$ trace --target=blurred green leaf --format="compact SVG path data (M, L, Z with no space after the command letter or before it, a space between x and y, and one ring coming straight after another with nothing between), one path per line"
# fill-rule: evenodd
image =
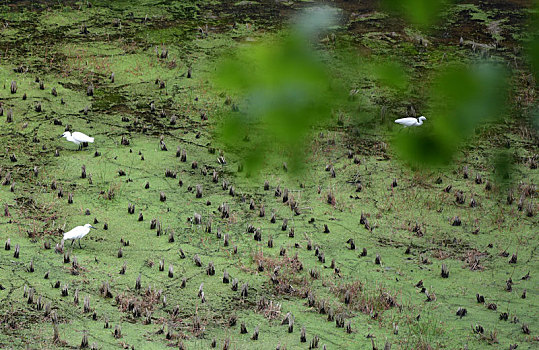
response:
M534 76L536 83L539 77L539 2L535 1L535 8L531 19L530 28L530 39L527 46L527 51L528 56Z
M430 25L435 22L439 14L448 0L383 0L383 4L390 10L398 12L408 21L420 27L425 27Z
M337 17L341 9L335 7L323 6L316 6L307 8L299 14L298 18L293 23L293 31L304 38L309 39L315 39L316 37L321 31L332 27L336 22Z
M405 90L408 86L408 77L401 66L395 62L387 61L380 64L374 65L374 75L377 80L384 85L391 88L399 90Z
M304 151L313 126L331 116L331 109L346 95L329 73L321 59L304 35L312 35L312 28L306 25L309 29L306 33L299 31L288 34L269 42L247 45L235 51L233 55L221 63L217 73L218 84L230 95L240 97L240 112L231 112L226 116L221 134L223 142L229 149L241 156L245 163L246 173L254 173L273 159L286 160L291 170L299 170L304 163Z
M513 172L515 160L512 153L508 150L498 150L495 154L493 159L494 167L494 179L497 184L503 188L507 188L510 184L511 176Z
M533 73L534 73L534 77L536 81L539 77L539 35L534 35L534 36L529 45L529 55Z
M507 91L506 73L500 68L485 63L467 68L459 67L449 68L437 77L432 87L430 95L431 105L426 123L422 127L406 130L400 130L394 140L395 147L402 158L417 165L435 166L449 163L462 142L473 135L476 128L483 123L496 120L503 114Z

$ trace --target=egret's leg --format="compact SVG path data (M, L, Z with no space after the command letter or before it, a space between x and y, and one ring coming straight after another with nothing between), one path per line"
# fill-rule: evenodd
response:
M81 242L81 239L79 237L79 246L82 250Z
M75 240L74 238L72 241L71 247L72 246L73 247Z

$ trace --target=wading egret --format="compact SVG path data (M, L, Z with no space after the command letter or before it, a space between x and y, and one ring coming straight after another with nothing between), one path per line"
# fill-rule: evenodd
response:
M395 124L396 123L403 125L405 127L415 126L419 126L422 125L424 120L426 120L427 119L423 116L422 116L417 119L412 117L402 118L395 120Z
M66 140L74 143L78 145L79 146L79 150L82 149L82 143L92 143L94 142L94 138L86 135L80 132L74 132L72 133L68 131L66 131L60 136L66 138Z
M74 243L77 238L79 241L79 247L82 248L81 245L80 241L83 237L89 233L90 229L97 229L89 224L87 224L83 226L78 226L69 231L64 233L64 238L63 236L64 241L70 239L72 240L72 245L71 243L72 247Z

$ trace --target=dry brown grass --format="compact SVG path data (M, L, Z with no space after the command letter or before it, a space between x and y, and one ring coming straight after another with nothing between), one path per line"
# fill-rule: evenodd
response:
M141 312L141 316L147 310L153 312L154 308L160 305L160 292L152 289L151 292L147 290L140 296L129 295L125 293L118 294L115 298L117 305L119 310L123 312L132 312L132 307L130 310L130 300L133 306L138 306Z
M439 260L444 260L452 256L451 255L451 254L443 250L439 249L436 249L432 254L433 257Z
M259 251L253 255L253 259L257 266L260 261L265 268L264 273L270 276L274 275L274 271L276 271L272 284L276 293L281 294L285 294L297 296L304 296L308 292L310 280L305 276L298 273L303 270L303 263L298 259L297 255L293 257L283 256L276 257L264 256L263 252Z
M337 296L340 300L344 302L346 294L348 293L350 300L349 305L350 309L358 311L376 318L386 310L395 307L401 308L401 305L397 301L396 293L392 293L388 291L382 286L378 285L373 289L368 289L361 281L354 281L354 282L335 285L330 287L330 291Z
M477 270L481 271L485 268L480 263L480 258L488 256L488 253L483 253L475 249L470 249L472 250L467 250L464 255L461 259L462 260L466 263L463 267L464 268L468 268L473 271Z
M261 313L268 319L275 319L280 317L281 313L281 304L276 302L274 302L263 297L257 302L257 311Z

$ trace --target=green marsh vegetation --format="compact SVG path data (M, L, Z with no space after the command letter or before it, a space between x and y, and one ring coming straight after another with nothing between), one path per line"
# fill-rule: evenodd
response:
M500 3L416 1L397 2L337 1L330 10L317 2L221 1L192 0L177 2L144 0L132 1L2 2L0 9L1 144L0 155L0 348L125 348L146 349L185 348L274 349L362 349L390 345L394 349L533 348L537 346L538 271L537 248L537 111L535 90L537 66L537 9L530 4L504 0ZM61 241L62 233L86 222L98 227L82 240L83 249ZM85 132L96 140L79 152L74 145L58 138L66 130ZM404 130L392 120L422 114L428 118L422 127Z

